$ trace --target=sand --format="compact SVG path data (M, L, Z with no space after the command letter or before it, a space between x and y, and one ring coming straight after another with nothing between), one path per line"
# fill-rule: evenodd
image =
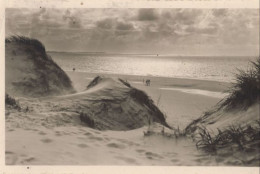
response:
M192 140L184 138L176 139L172 139L160 136L144 137L143 132L148 130L147 126L132 130L126 131L102 131L89 128L85 124L80 121L78 115L68 110L60 110L63 103L71 104L72 101L65 98L58 100L18 98L21 106L29 106L29 112L18 112L14 110L10 110L6 115L6 164L9 165L168 165L173 166L186 165L240 165L239 160L219 157L213 157L201 151L197 150L195 144ZM163 78L159 77L123 76L110 75L105 75L111 77L119 77L127 81L136 88L143 90L154 100L157 105L167 116L167 120L168 124L175 128L184 129L192 120L196 119L218 102L224 94L221 91L225 90L230 84L222 82L207 81L201 80ZM86 89L87 84L98 74L91 74L75 72L67 72L72 81L77 92L81 92ZM144 77L151 79L151 86L145 86L143 82ZM161 130L162 126L158 124L154 124L153 129ZM80 98L81 94L75 95L76 99ZM172 132L168 129L165 129L166 132Z
M199 117L204 112L211 108L220 101L223 97L227 95L225 92L230 85L230 83L224 82L212 81L189 79L170 78L160 77L150 77L138 76L124 75L106 74L106 76L120 78L126 80L135 87L144 91L153 99L155 103L167 116L167 120L169 124L177 127L184 128L189 123L193 120ZM81 91L85 89L87 85L92 79L99 74L93 74L78 72L67 72L72 81L74 86L77 91ZM143 83L143 79L151 79L151 86L147 86Z

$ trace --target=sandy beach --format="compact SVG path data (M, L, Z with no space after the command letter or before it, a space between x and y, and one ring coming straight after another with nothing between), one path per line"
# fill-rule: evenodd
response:
M101 131L90 128L86 126L82 123L77 115L65 110L61 112L54 109L60 104L74 102L68 99L57 101L35 99L21 98L18 99L21 106L29 105L32 112L26 113L15 112L9 113L6 119L6 165L13 165L17 164L24 165L64 165L68 164L73 165L225 165L236 164L236 161L226 163L225 160L213 158L209 155L196 149L194 142L190 139L169 139L160 136L144 137L143 132L147 130L147 126L138 129L127 131ZM121 78L125 80L135 87L144 91L149 95L166 116L166 120L170 126L182 130L193 120L198 118L204 112L212 107L225 95L221 91L226 90L230 84L222 82L199 80L133 76L111 75L104 75L113 78ZM90 74L78 72L66 72L72 81L75 88L78 93L84 90L89 83L98 74ZM145 86L142 79L151 79L151 86ZM152 128L160 130L162 127L156 124ZM46 111L51 106L52 110ZM171 132L171 130L165 129L165 131Z
M64 171L70 166L135 166L216 166L259 167L260 157L259 149L260 145L260 83L259 30L259 9L222 8L176 8L165 2L167 9L152 5L145 8L122 8L132 3L108 3L119 8L90 8L88 3L78 2L82 8L49 8L43 4L37 7L16 8L6 8L4 17L6 22L5 29L4 55L5 85L4 127L5 139L5 165L10 168L21 166L28 172L39 165L44 167L60 165Z

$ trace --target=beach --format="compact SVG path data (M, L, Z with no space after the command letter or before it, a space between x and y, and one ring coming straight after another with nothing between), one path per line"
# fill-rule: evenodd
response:
M65 172L68 166L135 166L220 166L259 167L260 155L259 151L260 143L260 96L259 21L259 9L237 9L175 8L158 8L153 5L146 8L90 8L89 4L81 2L81 8L49 8L43 4L35 8L6 8L5 15L4 67L5 104L4 109L4 158L6 167L20 166L30 173L40 165L47 173L48 165L61 167ZM119 7L130 4L122 3Z
M127 75L105 74L88 73L80 72L74 72L68 71L66 72L72 81L74 86L77 91L81 91L85 89L88 83L95 77L99 75L109 77L116 78L120 78L128 82L135 87L146 92L163 112L168 116L168 122L174 126L184 128L189 123L200 116L206 111L210 109L220 101L223 97L227 95L225 92L230 87L230 83L224 82L203 80L191 79L171 78L163 77L141 76ZM147 87L143 81L147 79L151 79L151 85Z
M59 105L69 103L74 101L65 98L60 100L47 100L23 98L18 99L21 106L28 104L33 111L28 113L18 112L9 113L6 117L6 165L13 165L96 165L172 165L170 166L189 165L225 165L236 164L236 160L231 160L227 158L224 160L220 157L213 157L208 154L196 149L195 142L186 138L174 139L158 136L144 137L144 131L147 131L147 126L132 130L126 131L96 130L88 127L81 122L77 114L73 114L67 110L62 111L54 109ZM84 90L91 80L98 75L117 79L120 78L126 81L136 88L144 91L152 98L154 102L166 116L166 120L170 126L183 130L191 121L196 119L209 109L219 102L225 93L221 92L226 90L230 84L225 82L185 79L139 76L133 76L109 74L97 74L77 72L66 72L70 78L75 89L78 93ZM142 82L147 79L151 79L151 85L147 86ZM161 130L161 127L156 124L152 128ZM167 133L173 130L165 129ZM75 97L80 99L80 94ZM50 110L45 108L53 108Z

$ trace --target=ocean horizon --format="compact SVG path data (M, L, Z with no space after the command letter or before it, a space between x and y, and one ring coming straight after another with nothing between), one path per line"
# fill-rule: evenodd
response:
M66 71L72 71L74 67L77 72L108 74L133 75L140 76L150 76L174 78L181 78L192 79L207 80L229 82L233 81L238 70L242 70L246 71L250 69L251 65L250 61L256 60L256 57L252 56L199 56L186 56L151 54L121 54L98 52L51 52L47 52L59 66Z

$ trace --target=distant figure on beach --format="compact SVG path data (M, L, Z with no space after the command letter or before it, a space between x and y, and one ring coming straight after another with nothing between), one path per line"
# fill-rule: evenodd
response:
M75 68L73 68L73 71L75 71Z
M150 79L147 79L146 82L146 86L150 86Z

